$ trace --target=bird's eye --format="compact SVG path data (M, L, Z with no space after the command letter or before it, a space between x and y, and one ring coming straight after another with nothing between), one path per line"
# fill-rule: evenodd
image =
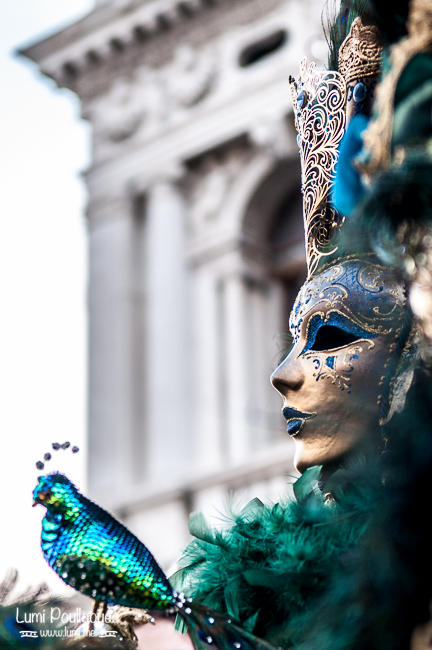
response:
M310 349L316 351L325 351L345 346L360 340L361 337L346 331L336 326L329 325L325 325L320 328Z

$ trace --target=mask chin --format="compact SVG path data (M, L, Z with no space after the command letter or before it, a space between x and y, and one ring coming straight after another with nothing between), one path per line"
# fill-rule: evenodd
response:
M340 431L333 437L326 435L302 439L295 438L296 448L294 462L295 468L302 474L311 467L322 466L323 477L327 480L338 469L347 467L355 457L369 457L376 456L382 451L382 443L379 426L372 427L366 431L355 430L349 431Z

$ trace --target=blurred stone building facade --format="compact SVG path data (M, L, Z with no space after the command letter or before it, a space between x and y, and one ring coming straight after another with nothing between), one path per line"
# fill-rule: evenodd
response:
M104 0L86 17L23 52L38 63L42 72L80 96L83 116L93 128L93 162L85 176L88 189L89 285L89 495L121 517L146 542L165 566L174 561L188 540L187 520L189 511L219 505L230 490L248 489L247 496L278 498L292 469L292 445L284 429L280 398L270 386L268 377L276 366L288 327L288 312L304 273L299 160L293 123L288 75L297 73L300 59L305 55L322 65L324 47L320 19L322 0Z

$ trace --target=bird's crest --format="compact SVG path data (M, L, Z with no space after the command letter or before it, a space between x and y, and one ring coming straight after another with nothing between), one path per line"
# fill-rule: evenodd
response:
M39 481L33 493L33 506L39 504L44 505L51 514L59 514L66 515L67 520L73 519L73 512L79 498L79 492L72 482L63 474L57 471L52 472L39 477ZM51 444L54 451L71 449L73 454L77 453L80 449L76 446L71 446L70 442L59 443L55 442ZM48 452L43 455L44 462L38 460L35 467L39 470L45 469L45 463L51 461L52 457L52 453Z
M61 443L56 442L52 443L52 448L54 451L65 450L70 448L73 454L77 453L79 450L78 446L71 446L71 442L65 441L67 442ZM36 463L36 468L39 470L43 470L45 467L45 463L38 460ZM50 452L44 453L44 461L47 462L51 460L52 456Z

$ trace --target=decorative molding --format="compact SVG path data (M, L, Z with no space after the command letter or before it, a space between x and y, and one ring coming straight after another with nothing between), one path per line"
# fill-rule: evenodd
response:
M182 182L188 174L188 171L186 167L182 162L173 160L171 163L162 169L158 168L144 176L143 175L131 177L126 184L128 196L131 198L140 194L144 194L151 190L151 188L157 185L168 183L166 184L176 185Z
M167 80L168 91L171 98L174 102L180 106L189 108L203 100L212 90L216 82L218 69L216 54L213 48L208 48L198 52L188 44L182 44L178 48L175 54L174 60L170 68Z
M130 139L139 132L148 138L162 125L168 112L167 92L165 86L165 81L159 71L142 65L131 77L121 76L117 78L107 92L88 102L82 115L93 123L95 145L98 151L113 152L112 146Z
M100 31L105 34L100 42L86 48L87 34L76 34L76 39L66 39L70 41L82 41L83 48L81 53L67 56L54 67L44 64L44 60L50 56L49 45L52 40L53 45L63 32L67 37L67 31L76 32L77 25L73 25L65 30L29 47L20 49L17 53L25 56L39 63L44 74L54 79L59 86L70 87L79 75L83 74L90 68L114 58L118 58L127 48L145 41L174 28L180 23L189 20L199 12L228 0L156 0L143 7L136 3L135 20L120 20L120 16L112 15L116 33L108 33L108 29L104 29L103 20ZM95 22L98 14L107 13L107 7L103 4L96 7L94 11L79 22ZM119 12L120 8L116 6L109 8L110 13Z
M42 72L55 80L60 87L67 87L81 95L92 96L93 87L101 88L104 78L110 76L113 67L136 65L144 60L149 65L159 66L160 56L167 62L172 54L172 49L178 42L174 32L182 33L181 41L188 41L187 34L200 24L199 34L201 33L208 13L209 29L221 22L221 27L225 32L229 24L223 17L233 13L234 23L240 27L245 23L241 13L246 12L253 20L284 4L288 0L266 0L266 9L260 0L134 0L130 2L117 1L102 3L80 20L47 38L16 52L38 63ZM201 40L196 46L206 42ZM155 56L155 51L162 54Z
M227 166L217 165L208 171L197 185L192 194L192 198L190 210L190 218L195 233L205 229L216 220L224 203L232 181L232 172Z
M102 123L102 128L105 133L107 138L113 142L120 142L129 138L138 130L146 116L146 112L145 107L137 105L135 94L135 90L134 83L129 80L119 79L113 85L108 97L103 103L104 105L98 113L98 123Z

